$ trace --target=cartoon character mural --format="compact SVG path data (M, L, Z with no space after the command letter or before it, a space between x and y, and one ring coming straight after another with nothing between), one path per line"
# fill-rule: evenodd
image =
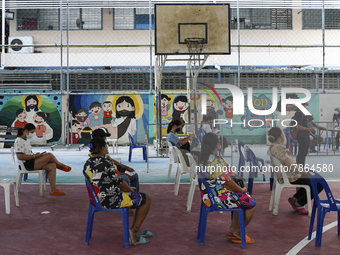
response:
M225 116L226 120L228 118L233 118L233 96L229 96L224 99L222 99L223 105L222 105L226 113L225 112Z
M61 96L32 94L33 95L16 95L12 96L10 95L2 96L0 100L2 101L2 107L0 107L0 124L3 125L15 127L22 127L29 123L36 125L36 131L34 135L30 140L31 144L46 144L52 142L59 142L61 137Z
M82 108L80 109L79 109L75 115L76 116L72 119L79 121L77 122L83 127L88 127L90 126L90 122L91 122L88 116L87 110L83 108Z
M272 126L272 120L274 119L274 115L273 114L267 115L266 116L253 114L249 109L248 107L249 102L250 103L245 96L245 103L246 113L245 115L241 117L242 123L243 121L247 124L245 126L241 125L242 129L247 129L250 131L254 130L256 128L265 128L271 126ZM260 110L266 110L270 109L272 105L272 102L266 95L262 94L258 95L260 96L253 96L251 104L252 103L253 104L255 109Z
M103 120L103 124L111 124L113 122L112 111L113 105L112 107L112 102L108 101L106 101L102 104L102 108L104 113Z
M24 109L21 108L16 111L16 118L14 122L13 122L11 126L14 127L21 127L23 128L27 123L26 118L27 120L27 113L25 109Z
M30 95L26 97L24 101L25 103L25 109L28 115L27 120L28 123L33 123L33 118L36 112L40 111L39 106L40 108L41 103L36 95Z
M102 111L102 104L97 101L94 102L93 101L89 107L89 112L90 112L89 116L90 122L90 127L98 126L103 124L103 119L104 115Z
M137 129L136 127L135 108L135 104L131 97L127 96L122 96L117 99L115 107L116 111L116 118L114 122L113 126L118 128L118 143L128 143L129 141L128 133L130 133L133 137L135 134Z
M207 97L206 103L207 109L206 107L207 111L207 112L206 116L210 116L214 119L216 119L217 112L217 108L218 109L215 101L212 97L208 96L210 97Z
M169 97L165 94L161 94L161 116L166 116L168 115L168 111L170 108L169 102L171 101L171 98Z
M77 144L80 139L81 139L81 135L82 127L80 123L76 120L73 120L72 123L72 125L69 125L70 129L71 129L69 135L69 143L76 144ZM67 141L64 142L67 143Z
M35 136L30 140L32 141L36 139L37 141L37 143L41 143L46 144L48 139L51 139L49 138L53 137L53 131L47 123L48 120L48 122L50 121L49 116L51 114L47 113L44 113L40 111L41 112L36 112L34 116L33 117L33 123L36 127Z
M173 103L173 109L172 120L176 120L177 119L181 120L182 123L185 124L184 118L184 114L185 112L189 107L187 96L185 96L181 95L174 98ZM179 134L183 134L183 131L181 127L180 130L178 133Z

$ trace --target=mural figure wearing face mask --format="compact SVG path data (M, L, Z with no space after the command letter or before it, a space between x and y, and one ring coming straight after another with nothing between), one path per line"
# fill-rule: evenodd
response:
M82 108L78 110L75 116L74 120L78 121L79 124L83 127L87 127L89 126L91 121L90 120L88 117L87 110L83 108Z
M122 96L117 99L116 104L116 118L113 124L113 127L117 127L118 129L118 143L120 144L124 144L129 143L129 139L128 134L129 132L133 137L135 134L137 129L136 128L135 107L134 101L128 96Z

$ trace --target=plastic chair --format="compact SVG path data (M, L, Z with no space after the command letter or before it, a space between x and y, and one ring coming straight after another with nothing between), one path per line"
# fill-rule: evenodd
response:
M330 150L332 143L332 141L335 140L335 136L334 132L331 132L331 136L328 136L328 131L327 129L326 134L324 141L324 148L325 150L328 143L328 147ZM338 126L339 125L335 125L334 128L337 128Z
M190 165L190 170L191 168L190 177L190 186L188 195L187 206L187 211L190 212L194 195L196 185L198 185L198 180L196 168L197 165L192 154L188 153L185 154L187 155Z
M85 240L85 244L89 246L89 240L92 236L92 230L94 217L94 213L97 212L101 211L106 212L120 212L122 215L123 224L124 238L124 244L125 248L129 248L129 224L128 207L124 208L112 209L106 209L102 207L94 190L92 185L84 174L89 197L89 207L87 224Z
M284 129L283 129L286 139L286 148L289 148L290 153L293 155L297 155L297 153L298 143L296 139L291 138L289 131L289 130L290 129L286 128ZM294 148L294 152L293 154L293 150Z
M199 140L202 145L202 142L203 136L207 133L201 128L200 127L197 131L197 137Z
M252 193L254 176L255 177L257 177L257 172L262 172L262 168L265 164L263 159L256 157L253 151L247 146L245 146L246 154L246 160L250 163L250 167L248 183L248 192L251 196ZM270 179L270 187L272 190L272 187L274 179L272 176ZM263 181L265 181L265 176L263 172ZM255 170L257 171L252 171Z
M279 204L281 193L283 188L304 188L306 191L308 207L308 214L310 218L311 216L312 211L311 206L311 191L309 186L307 185L297 184L299 185L294 185L290 183L286 173L283 171L281 171L283 182L282 184L277 181L278 175L277 177L277 173L275 170L276 169L275 167L279 167L279 169L282 165L280 161L277 158L270 156L272 165L274 168L273 170L274 174L274 182L273 189L271 195L269 207L269 211L273 211L273 215L277 215L278 213ZM274 208L273 210L273 206L274 204Z
M328 184L324 178L317 173L310 172L308 173L314 197L312 215L310 220L310 224L308 236L308 240L310 240L312 234L315 217L317 207L317 222L316 233L315 246L321 247L323 228L324 219L327 212L334 211L338 211L338 235L340 235L340 227L339 223L340 215L340 200L334 198ZM319 183L322 185L326 193L327 199L321 200L318 193L317 184Z
M136 148L142 148L143 150L143 161L144 159L147 163L147 149L146 145L139 145L134 143L133 138L130 133L128 133L129 137L130 144L129 153L129 157L128 161L131 162L132 150Z
M167 141L169 150L169 162L170 160L169 164L168 175L167 181L171 180L170 179L171 172L172 168L172 165L175 163L177 163L177 170L179 166L178 159L176 152L173 148L173 146L171 142Z
M15 198L16 206L19 207L19 201L17 188L15 179L4 178L0 178L0 187L1 185L4 189L5 201L5 208L6 214L10 214L10 188L11 184L13 184L14 190L14 194Z
M239 214L240 229L241 239L242 248L245 249L246 247L246 239L245 228L244 213L243 209L235 209L219 208L216 204L214 196L210 189L210 188L206 180L199 174L198 175L198 181L199 185L198 185L201 192L201 194L203 190L206 190L207 194L207 196L203 195L201 203L200 215L198 228L197 237L200 241L199 242L202 247L204 245L206 228L207 222L207 218L209 213L215 211L230 211L233 213L235 212ZM212 206L208 207L204 204L203 199L209 200L211 205Z
M243 176L243 172L240 171L241 167L244 166L245 166L246 159L244 154L243 153L244 149L245 151L245 145L242 141L238 140L238 146L239 156L238 173L242 178Z
M44 190L46 190L46 171L42 169L43 170L29 170L31 171L26 170L26 169L22 161L20 160L18 160L18 169L17 182L16 180L17 186L17 192L20 192L21 184L22 180L22 176L25 174L32 173L38 173L39 175L39 188L40 196L43 196L43 183L44 185ZM14 147L11 147L12 161L15 162L15 152Z
M173 146L173 147L176 152L178 158L179 164L179 166L176 173L174 189L174 195L177 196L178 194L179 187L181 176L181 175L185 173L189 173L190 175L190 180L192 179L191 168L188 166L187 165L183 155L181 151L175 146Z

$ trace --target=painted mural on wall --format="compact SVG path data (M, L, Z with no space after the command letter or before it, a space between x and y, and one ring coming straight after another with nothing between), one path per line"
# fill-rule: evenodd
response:
M30 95L0 96L0 106L2 106L0 112L0 124L17 128L23 127L28 123L32 123L37 127L33 137L30 140L31 144L45 144L53 142L59 142L61 137L61 96L32 94Z
M70 98L70 109L73 119L71 128L72 132L70 135L73 139L73 143L83 143L87 144L91 138L91 132L97 128L106 127L111 134L111 139L118 139L118 144L129 144L129 133L134 137L135 142L145 142L145 132L148 122L148 95L82 95L72 95Z

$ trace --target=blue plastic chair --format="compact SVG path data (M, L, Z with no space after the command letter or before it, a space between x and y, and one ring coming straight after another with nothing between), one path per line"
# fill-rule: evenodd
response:
M146 145L139 145L134 143L133 138L130 133L128 133L129 137L130 144L129 153L129 157L128 161L131 162L132 152L133 149L138 148L142 148L143 150L143 161L144 159L147 163L147 149Z
M296 139L291 138L288 128L284 128L286 129L283 129L286 139L286 148L289 148L290 153L293 155L297 155L297 153L298 143ZM293 150L294 148L294 152L293 154Z
M328 148L330 149L332 144L332 141L335 140L335 135L333 131L331 134L331 136L328 136L328 131L327 129L326 134L324 141L324 149L326 149L326 145L328 144ZM334 128L337 128L338 126L339 125L335 125Z
M243 209L235 209L219 208L216 204L213 193L212 193L208 184L206 180L198 173L199 177L198 179L200 191L205 190L207 191L208 197L211 205L212 206L208 207L203 203L203 199L201 202L201 206L199 222L198 228L197 237L200 241L199 242L201 246L204 246L206 228L207 222L207 218L209 213L215 211L230 211L233 213L235 212L239 214L240 228L241 240L242 248L245 249L246 247L246 239L245 228L244 213Z
M252 193L254 176L255 177L257 177L257 173L260 172L262 172L262 166L266 165L265 164L263 159L256 157L253 151L247 146L245 147L246 153L246 161L250 163L250 167L248 183L248 192L251 196ZM270 179L270 189L272 190L273 183L274 179L273 174ZM263 173L263 181L265 181L265 176ZM255 170L257 171L252 171Z
M310 220L310 224L308 236L308 240L311 240L316 211L316 208L318 208L317 215L317 220L316 235L315 246L321 247L322 236L324 219L327 212L334 211L338 211L338 235L340 235L340 227L339 223L340 215L340 200L335 200L329 187L325 179L317 173L309 172L308 174L311 185L314 198L311 218ZM318 193L317 186L318 182L322 185L325 191L327 198L326 200L321 200Z
M207 133L201 128L200 127L197 131L197 137L199 140L202 145L202 140L203 136Z
M238 174L243 177L243 172L240 171L241 167L244 166L245 166L246 159L242 151L242 149L244 150L245 145L242 141L238 140L238 144L239 158L238 170Z
M91 238L92 234L92 230L94 217L94 213L97 212L101 211L106 212L120 212L122 215L123 224L124 236L124 244L125 248L129 248L129 221L128 208L110 209L106 209L102 207L94 190L92 185L89 181L85 175L85 179L88 192L89 196L89 207L87 225L85 240L85 244L89 246L89 239Z

